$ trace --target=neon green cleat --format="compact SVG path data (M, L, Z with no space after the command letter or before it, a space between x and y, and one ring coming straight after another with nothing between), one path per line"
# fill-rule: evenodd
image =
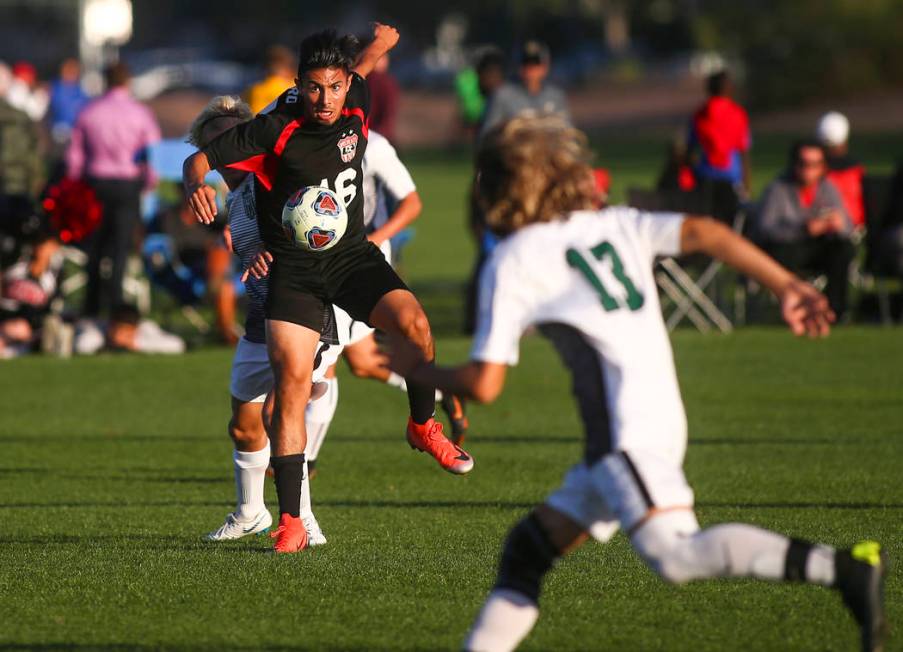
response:
M887 572L887 555L876 541L861 541L848 550L838 550L835 557L836 577L836 588L841 592L844 603L850 610L861 629L862 651L867 652L883 652L888 632L888 625L884 608L884 583Z

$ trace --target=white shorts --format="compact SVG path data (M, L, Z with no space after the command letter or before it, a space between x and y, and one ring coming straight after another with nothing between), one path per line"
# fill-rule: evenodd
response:
M359 342L375 332L375 329L364 322L354 320L343 310L336 306L334 306L337 327L339 336L339 340L343 345L348 346L355 344ZM387 239L379 247L386 260L391 263L391 242Z
M584 462L569 469L560 488L547 498L546 504L568 516L581 525L598 541L608 541L620 527L628 532L651 513L680 508L693 508L694 495L686 480L681 465L645 451L617 451L606 456L589 468Z
M243 337L239 341L233 357L230 380L230 395L243 402L260 403L265 401L267 395L273 387L274 381L268 358L266 344L252 342ZM313 371L312 382L320 382L324 378L327 370L336 362L344 347L340 345L328 346L322 351L319 364Z

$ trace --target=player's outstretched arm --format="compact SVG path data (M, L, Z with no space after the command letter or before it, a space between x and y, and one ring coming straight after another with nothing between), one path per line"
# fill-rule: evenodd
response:
M422 210L422 201L417 191L412 191L399 202L396 209L383 226L375 230L368 238L376 244L379 245L383 242L390 239L403 230L419 217Z
M373 70L379 59L393 48L397 43L399 39L399 32L393 27L379 23L374 23L374 39L362 52L353 70L362 77L366 78Z
M835 317L825 296L809 284L802 281L753 244L723 224L707 217L687 216L683 223L681 233L681 250L683 254L704 253L720 260L742 273L754 279L770 290L781 300L783 317L795 335L807 335L811 337L826 336Z
M463 398L481 403L491 403L498 397L504 387L507 369L507 365L498 363L475 361L456 367L439 367L432 363L424 362L422 354L411 346L403 342L393 343L393 349L390 354L390 369L409 380L435 386L442 390Z
M187 158L183 165L183 180L186 196L197 220L202 223L209 224L213 222L217 213L216 200L216 193L213 188L205 184L204 179L211 169L206 155L202 152L196 152Z

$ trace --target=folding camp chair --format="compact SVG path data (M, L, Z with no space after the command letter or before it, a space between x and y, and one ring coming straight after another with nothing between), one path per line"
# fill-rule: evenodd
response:
M882 323L886 325L894 323L891 313L889 279L897 277L894 271L886 269L879 257L879 243L884 231L890 205L892 186L892 178L885 176L867 175L862 180L865 209L865 221L866 233L865 238L866 252L863 270L867 278L873 282L878 301L879 312Z
M666 257L659 261L655 276L658 285L674 304L672 312L666 316L666 325L671 331L686 318L701 332L708 332L714 327L723 332L730 332L733 328L732 322L706 292L714 292L714 284L722 265L720 261L693 256L679 258ZM644 210L657 211L673 211L691 214L709 215L726 223L737 232L743 231L744 216L732 185L725 182L703 182L698 189L688 192L677 190L652 190L630 189L628 193L628 205ZM695 278L687 269L699 267L703 268Z

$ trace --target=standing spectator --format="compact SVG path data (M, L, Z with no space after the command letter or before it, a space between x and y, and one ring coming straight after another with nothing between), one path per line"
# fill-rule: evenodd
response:
M5 98L12 77L0 73L0 218L7 219L10 203L29 203L35 199L41 190L45 179L44 169L37 126L24 111L15 107Z
M817 125L816 137L825 149L828 169L827 176L836 187L842 196L845 208L855 228L863 228L865 221L865 212L863 196L862 181L865 174L865 168L861 163L849 155L848 141L849 133L849 121L843 114L833 111L822 116Z
M696 112L692 118L688 141L689 154L694 162L694 173L699 180L726 181L731 182L741 196L748 197L751 190L751 180L749 154L751 139L748 116L745 110L732 99L733 84L726 70L710 75L707 81L708 99Z
M103 208L102 221L97 230L88 237L85 244L88 255L88 278L84 310L85 316L94 317L117 308L122 302L122 281L128 256L132 249L134 233L140 214L140 195L143 187L152 187L154 180L147 158L148 147L160 140L160 129L151 111L144 105L132 98L128 89L130 75L126 65L119 63L111 66L105 71L107 93L86 105L77 119L66 155L67 173L70 178L83 179L93 188Z
M570 116L566 96L560 88L546 82L550 68L550 55L547 46L537 41L527 41L520 52L519 82L507 83L500 86L488 104L486 116L480 131L480 139L494 127L522 113L529 111L540 114L556 114L570 123Z
M392 144L395 144L395 129L400 97L400 89L397 81L389 71L390 58L387 53L378 62L366 80L369 89L371 110L370 117L370 128L378 132Z
M505 59L502 51L493 46L489 46L478 53L474 67L466 67L455 76L455 86L463 125L471 137L479 132L486 114L487 105L496 91L505 82Z
M48 116L53 140L58 144L63 145L67 143L72 129L80 112L90 99L81 86L81 71L79 61L73 58L66 58L60 66L59 77L51 84Z
M817 140L804 140L795 144L791 151L789 170L772 182L765 190L752 226L754 239L777 260L794 272L824 274L827 278L826 295L839 320L846 311L849 267L855 252L850 238L853 226L845 210L842 197L834 185L826 177L827 170L825 152Z
M295 56L288 48L280 45L274 45L267 49L265 57L265 67L266 77L250 87L245 91L245 98L255 115L265 108L285 91L295 85L295 73L297 68Z
M12 66L12 79L6 94L7 99L11 105L27 114L35 122L40 121L46 113L49 101L49 96L46 90L39 82L36 69L32 64L24 61L19 61Z

